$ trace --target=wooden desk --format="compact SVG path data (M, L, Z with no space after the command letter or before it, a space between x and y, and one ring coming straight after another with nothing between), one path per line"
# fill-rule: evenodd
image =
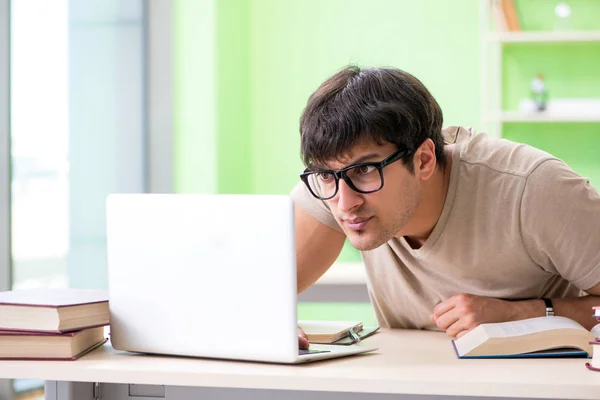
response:
M394 330L382 332L364 341L381 349L377 353L293 366L161 356L138 355L116 351L107 345L75 362L23 361L0 361L0 378L32 378L50 381L96 382L120 384L163 385L188 390L192 387L235 388L300 391L335 392L340 399L340 393L356 392L364 394L413 395L484 396L527 398L600 399L600 374L586 370L584 359L525 359L457 360L447 335L436 332ZM170 396L168 387L166 398L171 399L176 396Z

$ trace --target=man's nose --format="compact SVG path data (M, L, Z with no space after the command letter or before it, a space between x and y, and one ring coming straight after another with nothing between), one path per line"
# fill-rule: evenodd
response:
M339 184L337 196L337 200L338 209L342 212L347 212L361 205L363 201L362 195L354 190L342 179L340 179Z

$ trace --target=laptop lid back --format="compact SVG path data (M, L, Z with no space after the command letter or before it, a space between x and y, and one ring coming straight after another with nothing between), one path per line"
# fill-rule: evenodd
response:
M289 196L269 195L113 194L107 198L107 253L111 327L111 342L116 349L150 353L281 362L293 362L298 356L296 301L296 267L293 202Z

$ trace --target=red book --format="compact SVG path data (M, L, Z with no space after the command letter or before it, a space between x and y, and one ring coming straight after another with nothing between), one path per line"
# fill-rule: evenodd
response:
M84 289L34 289L0 292L0 330L25 331L57 333L61 333L80 330L86 328L109 325L108 291Z

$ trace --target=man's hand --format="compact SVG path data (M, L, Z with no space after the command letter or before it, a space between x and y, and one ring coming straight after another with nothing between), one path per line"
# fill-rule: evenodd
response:
M432 322L445 331L450 336L458 338L483 323L493 323L510 321L519 319L517 302L506 301L493 298L483 297L467 294L460 294L451 297L436 305L430 318Z
M299 348L302 349L307 349L309 348L309 344L307 336L303 330L299 327L298 328Z

